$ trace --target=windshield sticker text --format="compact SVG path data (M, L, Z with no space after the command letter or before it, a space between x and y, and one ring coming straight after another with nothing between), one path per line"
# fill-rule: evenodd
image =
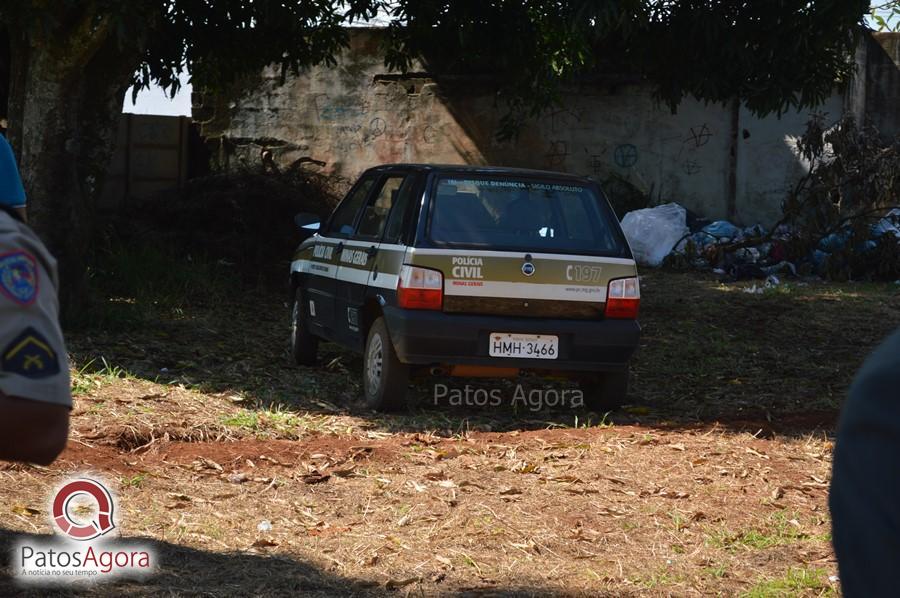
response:
M535 183L519 181L486 179L447 179L441 184L456 185L473 185L477 187L508 188L527 189L576 193L580 193L584 188L576 186L542 183Z

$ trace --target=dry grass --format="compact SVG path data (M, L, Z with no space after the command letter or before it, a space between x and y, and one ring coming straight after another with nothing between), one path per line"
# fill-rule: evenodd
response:
M87 331L71 337L70 347L82 371L76 375L77 404L70 447L51 469L6 465L0 487L0 509L8 515L4 543L19 533L49 533L45 503L51 487L75 471L97 471L118 491L122 535L153 539L162 555L162 571L145 586L126 582L84 590L94 594L144 593L254 595L416 593L640 595L822 595L837 592L827 505L833 423L850 378L868 350L900 320L897 287L809 284L753 296L697 276L653 272L645 279L644 344L634 369L633 406L607 416L563 409L515 415L505 410L465 410L431 403L427 386L419 387L419 402L408 414L383 418L365 410L358 400L358 357L327 347L321 369L292 368L287 362L286 309L270 294L181 313L133 331ZM272 532L257 531L262 520L271 522Z

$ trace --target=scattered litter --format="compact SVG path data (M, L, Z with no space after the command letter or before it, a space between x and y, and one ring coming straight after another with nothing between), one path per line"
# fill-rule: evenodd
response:
M890 276L881 265L885 251L895 240L900 253L900 208L894 209L862 232L863 236L849 224L820 238L808 238L809 233L785 224L780 225L770 233L761 223L742 228L726 220L711 222L698 218L676 202L626 213L621 224L636 260L643 265L658 266L668 259L678 266L711 270L725 282L745 280L765 280L766 289L781 284L780 277L813 275L828 278L839 276ZM759 294L759 287L752 287L744 292Z
M272 531L273 527L270 521L266 520L262 520L257 526L257 530L263 533L267 533Z
M701 232L711 236L715 239L720 240L726 239L729 240L737 238L742 234L741 229L727 221L716 221L702 228Z
M633 211L626 214L622 220L622 228L638 263L655 267L661 265L664 259L671 251L678 241L690 232L686 222L686 210L675 202L662 205Z
M789 273L794 276L797 276L797 269L793 263L786 261L782 261L774 265L762 268L763 271L766 275L783 274Z

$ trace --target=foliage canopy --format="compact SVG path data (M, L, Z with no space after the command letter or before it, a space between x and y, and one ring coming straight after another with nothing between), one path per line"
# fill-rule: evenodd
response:
M102 36L114 36L125 61L138 49L133 80L135 91L156 82L173 93L179 88L179 73L189 71L196 86L218 88L243 75L274 63L295 71L311 64L332 63L336 52L348 42L344 25L363 22L380 14L389 16L388 66L405 71L419 58L436 74L488 74L511 110L506 124L512 127L557 101L561 86L600 75L645 78L655 86L657 97L674 110L685 95L716 103L738 97L756 114L782 113L792 108L815 106L831 93L834 83L851 75L855 36L869 7L865 0L761 0L750 2L731 0L521 0L154 0L146 3L127 0L23 0L0 7L0 20L12 35L26 35L33 40L80 36L86 45Z

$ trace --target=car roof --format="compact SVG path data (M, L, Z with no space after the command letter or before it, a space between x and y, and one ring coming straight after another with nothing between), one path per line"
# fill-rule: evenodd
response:
M534 177L564 179L584 183L590 183L595 182L588 178L568 173L544 170L508 167L449 164L396 163L374 166L366 172L375 172L395 170L412 170L442 173L463 173L477 175L511 175L525 177Z

